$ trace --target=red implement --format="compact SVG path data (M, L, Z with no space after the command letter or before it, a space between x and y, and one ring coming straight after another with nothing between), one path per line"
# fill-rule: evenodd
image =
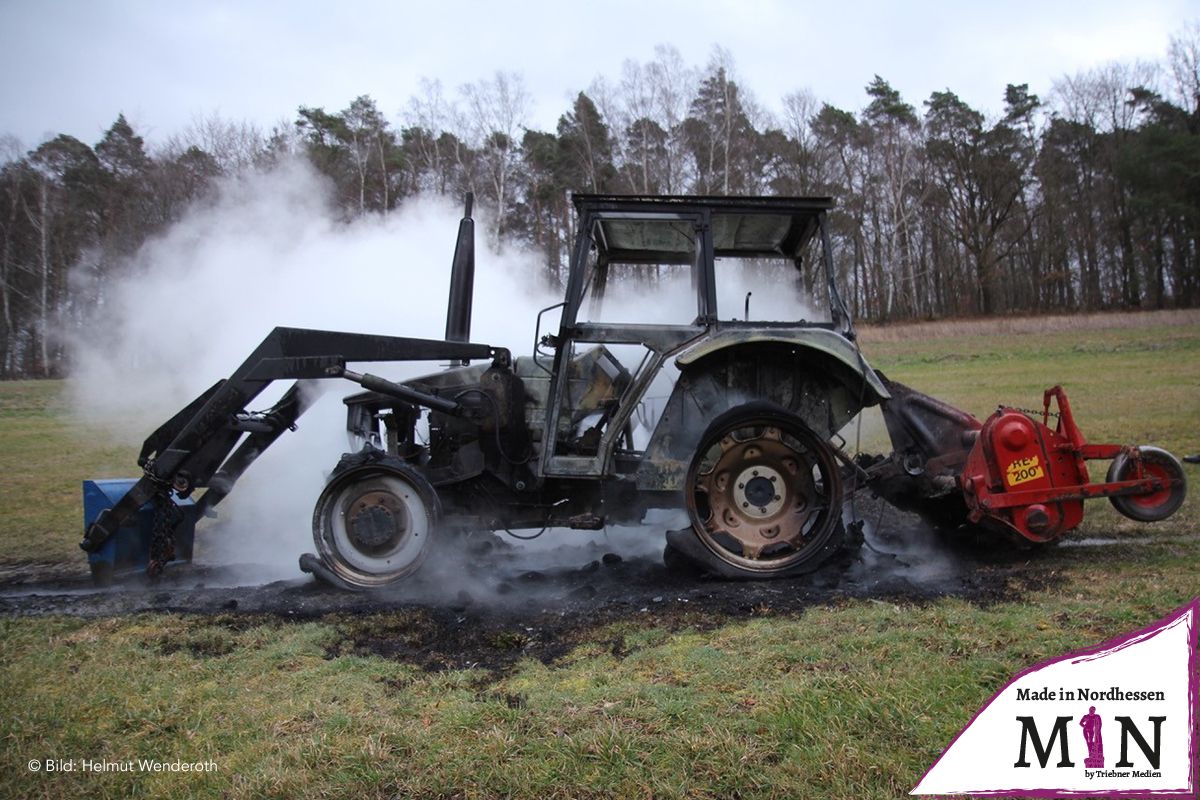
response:
M1044 407L1039 421L1016 409L1003 407L986 420L968 457L959 480L971 521L1016 532L1034 542L1048 542L1075 528L1083 518L1083 500L1107 496L1121 513L1143 522L1165 519L1178 509L1186 494L1186 480L1180 462L1161 448L1087 443L1075 423L1065 391L1057 385L1044 393ZM1097 459L1113 459L1104 483L1091 483L1085 461ZM1058 418L1054 429L1048 425L1051 415ZM1051 411L1051 400L1057 401L1057 413Z

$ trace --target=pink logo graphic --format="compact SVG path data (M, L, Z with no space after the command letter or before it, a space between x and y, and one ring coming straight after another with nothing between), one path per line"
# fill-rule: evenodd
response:
M1092 647L1043 662L1017 674L982 707L920 780L911 794L1040 797L1124 797L1197 798L1197 712L1200 708L1200 658L1197 639L1200 599L1195 599L1171 615L1143 629Z
M1103 741L1101 735L1102 719L1096 712L1096 707L1092 706L1087 714L1080 721L1084 738L1088 751L1088 755L1085 761L1086 768L1103 768L1105 764L1103 750Z

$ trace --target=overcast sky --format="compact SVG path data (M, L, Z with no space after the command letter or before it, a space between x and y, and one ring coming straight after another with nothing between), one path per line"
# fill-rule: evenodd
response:
M1187 21L1200 19L1200 0L1094 0L1087 2L1012 0L1005 2L733 0L538 0L534 2L308 2L186 2L182 0L0 0L0 132L16 135L27 148L60 131L94 144L121 111L151 142L166 139L198 115L214 113L266 127L293 118L299 104L342 110L355 96L368 93L395 124L422 77L439 79L451 95L461 85L503 70L520 72L535 101L531 126L551 131L573 95L599 75L618 79L623 60L651 61L656 44L674 44L690 65L703 67L717 44L731 51L739 80L771 111L788 92L807 87L817 98L854 111L864 106L864 86L879 73L917 107L932 91L950 88L979 109L998 112L1006 83L1025 83L1045 97L1055 79L1111 61L1162 60L1171 36Z

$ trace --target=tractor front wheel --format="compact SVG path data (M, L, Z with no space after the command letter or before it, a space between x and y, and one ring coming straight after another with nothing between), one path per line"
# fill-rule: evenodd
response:
M426 557L441 510L434 487L419 472L398 459L385 458L375 462L350 468L334 475L318 499L313 518L314 541L321 559L340 578L356 588L372 588L387 585L416 571Z

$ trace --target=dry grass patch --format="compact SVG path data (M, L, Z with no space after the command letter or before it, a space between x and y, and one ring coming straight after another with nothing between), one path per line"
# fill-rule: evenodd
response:
M883 325L875 324L863 324L858 327L859 338L864 344L968 336L988 336L1061 333L1073 333L1103 330L1135 330L1150 327L1175 327L1200 326L1200 309L1179 309L1162 311L1118 312L952 319L929 321L901 322Z

